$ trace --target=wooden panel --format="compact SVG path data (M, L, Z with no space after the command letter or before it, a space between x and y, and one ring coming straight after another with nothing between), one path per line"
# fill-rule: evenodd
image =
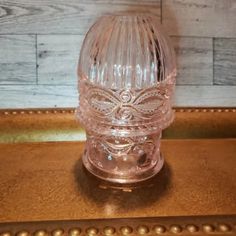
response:
M214 39L214 84L223 85L236 85L236 39L222 39L218 38L220 39Z
M37 55L38 59L38 84L71 84L76 86L77 82L77 78L76 71L80 48L83 40L84 36L78 35L39 35L37 40L38 46L37 45L38 51Z
M78 98L76 86L59 86L54 85L48 86L43 85L27 86L19 86L0 86L0 108L26 108L43 107L47 108L52 107L76 107L78 103ZM236 106L236 86L177 86L176 89L175 103L174 101L175 106L226 106L231 107Z
M19 86L0 86L0 108L21 108L26 107L30 108L37 107L69 107L77 105L77 91L76 86L54 86L56 85L51 86L37 85L33 86L29 85L25 86Z
M182 85L186 84L195 85L211 85L213 82L213 58L212 39L208 38L204 38L182 37L171 37L175 49L177 57L177 66L178 70L177 83Z
M235 107L236 105L236 86L177 86L176 90L175 103L178 106L224 106Z
M145 0L141 1L125 0L74 0L62 1L46 0L42 1L34 0L8 0L0 2L0 69L1 73L0 80L0 108L33 107L76 106L77 102L76 87L77 83L76 72L76 66L81 43L84 34L92 23L99 15L110 12L126 10L146 12L152 12L160 18L160 0ZM236 68L235 64L236 58L236 38L236 24L236 0L162 0L162 21L169 34L178 36L172 38L177 54L178 74L177 83L176 102L176 106L236 106L235 96L236 92ZM31 34L37 34L37 58L35 49L36 36ZM212 49L212 37L222 37L214 39L214 44ZM36 73L36 58L39 65ZM210 87L213 83L220 86ZM41 85L36 87L36 82ZM27 86L20 86L27 83Z
M236 18L236 0L163 0L162 21L169 34L174 35L202 36L219 37L236 37L236 24L235 26Z
M151 12L159 16L160 16L160 0L142 1L143 4L130 4L132 0L122 1L90 1L91 4L86 4L87 0L82 2L77 0L66 0L68 1L60 0L56 1L52 0L41 1L35 0L8 0L1 3L0 12L0 33L14 33L18 34L37 33L46 34L57 33L84 34L95 19L99 15L116 11L122 11L127 10L131 11L135 10L145 12Z
M130 0L80 0L80 3L93 4L118 4L135 5L156 5L157 3L160 4L160 0L136 0L138 1Z
M0 35L0 73L1 71L0 80L0 84L19 84L32 83L36 83L36 66L35 43L35 35Z

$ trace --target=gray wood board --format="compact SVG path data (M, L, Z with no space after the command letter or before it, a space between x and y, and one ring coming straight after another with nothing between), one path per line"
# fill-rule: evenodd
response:
M37 108L62 107L76 107L78 104L78 95L76 86L57 86L53 85L49 86L41 85L33 85L21 86L0 86L0 108ZM221 106L236 107L236 86L177 86L175 95L174 104L176 106Z
M77 102L77 93L76 86L57 86L53 85L49 86L41 85L37 85L31 86L33 85L21 86L18 85L14 86L0 86L0 108L22 108L45 107L49 108L50 107L67 107L76 106Z
M167 31L171 35L176 35L213 37L236 37L236 0L162 0L162 20L163 24Z
M214 84L221 85L236 85L236 39L227 39L217 38L219 39L214 39Z
M37 44L38 53L37 51L38 65L38 84L75 84L77 79L76 72L77 65L78 61L80 48L84 37L80 35L38 35L37 40L38 46Z
M171 37L176 52L177 72L177 84L182 85L212 85L213 81L213 53L212 40L211 38L177 37Z
M144 1L137 4L130 0L124 1L89 1L89 5L87 1L69 0L65 1L61 0L56 1L52 0L39 1L37 0L8 0L4 1L0 1L0 33L9 34L59 34L63 33L68 34L84 34L99 15L120 11L128 11L151 12L160 18L160 0L154 1Z
M0 35L0 84L32 84L36 83L36 58L35 39L35 35Z
M236 86L177 86L176 90L175 103L176 106L198 106L209 107L213 106L218 107L224 106L227 107L236 107Z

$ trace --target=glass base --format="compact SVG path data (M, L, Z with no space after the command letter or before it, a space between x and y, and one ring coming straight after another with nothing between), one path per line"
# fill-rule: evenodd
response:
M85 150L82 160L85 167L90 173L97 177L106 181L123 184L128 184L140 182L148 179L152 177L158 173L162 168L164 163L164 159L159 151L155 153L155 160L156 160L155 164L150 165L150 168L145 168L145 170L136 171L135 173L131 172L132 173L123 175L122 172L116 172L118 173L113 172L109 172L102 169L97 166L92 162L90 157L89 156L87 151Z

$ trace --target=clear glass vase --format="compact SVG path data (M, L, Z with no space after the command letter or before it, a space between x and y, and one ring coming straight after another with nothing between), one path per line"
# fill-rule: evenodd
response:
M156 174L163 167L163 159L160 153L160 141L162 130L172 122L174 116L171 104L175 83L176 69L174 51L169 42L168 38L163 32L155 16L147 14L121 13L113 15L107 15L98 19L88 32L84 40L81 51L78 68L79 86L79 103L77 114L80 123L86 128L87 140L83 158L84 165L91 173L98 177L109 181L121 183L131 183L141 181L149 178Z

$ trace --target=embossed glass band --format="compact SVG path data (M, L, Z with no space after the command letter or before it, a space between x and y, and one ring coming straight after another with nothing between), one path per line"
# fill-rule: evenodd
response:
M97 132L104 134L110 134L112 133L118 135L122 132L122 135L130 135L143 129L146 135L165 128L173 121L173 111L171 108L171 97L174 84L172 83L163 83L154 87L140 90L131 90L125 89L119 90L109 89L93 85L87 81L81 80L80 83L80 105L78 109L78 117L83 125L89 129L93 129L93 127L98 127Z

